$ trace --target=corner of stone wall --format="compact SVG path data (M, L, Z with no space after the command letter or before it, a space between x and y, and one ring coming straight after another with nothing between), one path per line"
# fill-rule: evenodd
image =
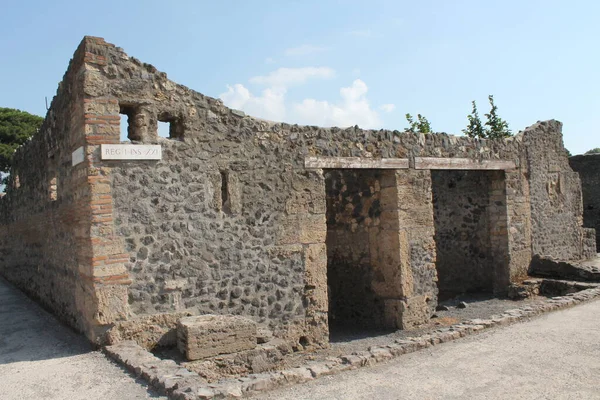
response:
M103 332L117 321L127 320L130 315L128 300L128 286L132 283L124 263L129 262L129 256L125 249L123 240L115 233L111 176L111 168L102 164L100 158L100 144L119 143L120 129L119 101L110 95L102 70L108 66L107 49L114 46L107 43L101 38L85 37L83 42L85 69L83 80L84 135L85 167L86 180L81 201L85 203L89 249L82 257L80 273L87 289L83 293L84 299L82 303L88 326L87 335L93 342L103 342Z

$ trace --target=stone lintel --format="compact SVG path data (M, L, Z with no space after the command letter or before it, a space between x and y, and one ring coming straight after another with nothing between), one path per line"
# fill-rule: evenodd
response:
M305 157L305 168L324 169L409 169L409 160L402 158L386 158L378 159L358 157Z
M425 157L415 157L415 169L424 170L428 169L435 170L508 170L515 169L516 165L514 161L506 160L480 160L465 158L447 158Z

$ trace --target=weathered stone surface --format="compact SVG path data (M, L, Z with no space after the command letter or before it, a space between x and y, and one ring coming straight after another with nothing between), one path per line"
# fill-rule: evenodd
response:
M203 316L184 317L179 320L177 329L178 337L178 348L185 355L188 360L196 360L220 354L229 354L251 349L255 348L257 344L256 337L257 330L256 323L246 318L238 316L220 315L201 315Z
M190 312L182 312L184 313L160 314L139 318L132 320L119 322L107 332L106 337L107 344L115 344L119 342L132 340L146 349L150 350L157 346L169 347L177 345L177 324L180 318L190 316Z
M535 255L532 259L529 273L534 276L548 277L560 279L595 282L600 282L600 262L597 262L596 265L575 262L561 261Z
M515 300L520 300L536 296L540 294L540 288L541 282L537 280L529 280L523 282L519 284L515 283L509 285L507 294L508 298Z
M493 173L486 171L431 171L432 180L436 247L436 266L438 274L440 295L447 299L465 292L492 292L494 276L491 237L490 233L491 225L496 222L491 220L494 204L490 202L490 198Z

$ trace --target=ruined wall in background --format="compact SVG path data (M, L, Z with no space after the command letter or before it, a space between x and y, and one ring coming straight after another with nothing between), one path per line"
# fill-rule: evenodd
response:
M591 154L589 155L578 155L569 158L569 163L572 169L578 173L581 181L583 202L583 225L588 228L595 228L595 236L596 248L600 250L600 154ZM590 231L587 235L591 235Z
M381 193L381 180L384 173L390 174L392 171L362 170L328 170L325 175L326 179L327 211L327 278L329 294L330 323L352 326L381 327L384 323L384 302L372 289L375 271L373 264L378 254L371 254L378 249L373 242L377 240L382 216ZM389 251L398 251L395 247Z
M527 129L524 134L524 140L527 150L527 160L529 172L529 188L531 199L532 245L532 253L552 257L558 259L572 260L581 259L584 255L584 232L582 228L582 195L579 175L570 168L567 154L562 142L562 123L553 120L538 123Z
M432 180L436 245L437 257L436 265L438 273L440 296L448 298L466 292L491 292L493 288L493 275L492 250L490 236L490 222L488 212L491 188L491 177L487 171L431 171Z

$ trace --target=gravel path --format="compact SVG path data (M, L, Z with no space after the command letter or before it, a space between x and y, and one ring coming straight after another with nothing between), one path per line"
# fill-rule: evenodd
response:
M138 399L161 398L141 384L99 352L93 351L88 343L84 339L56 321L53 317L0 278L0 399L7 400L70 399Z

